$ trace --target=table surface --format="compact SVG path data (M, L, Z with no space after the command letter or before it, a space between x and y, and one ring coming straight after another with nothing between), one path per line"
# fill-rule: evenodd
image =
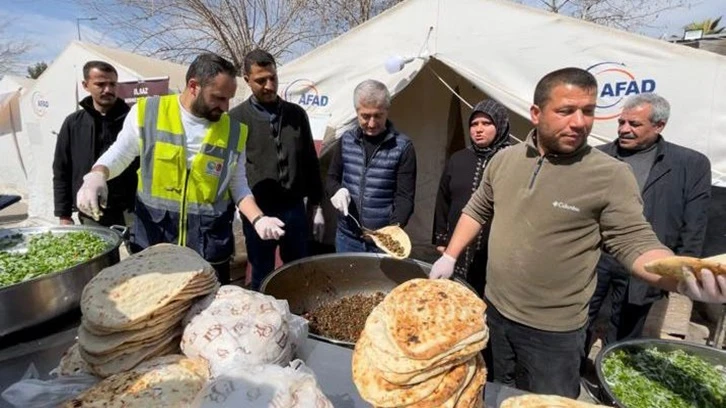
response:
M64 351L74 343L76 338L77 326L74 326L36 340L32 340L10 346L0 350L0 391L4 391L10 385L22 379L29 378L48 379L50 371L56 367ZM352 350L347 348L309 338L298 352L298 356L315 372L320 387L336 408L347 408L370 407L359 395L352 380L351 365ZM485 408L497 408L503 400L510 396L522 394L522 391L490 382L485 388ZM0 398L0 408L11 407L4 399Z

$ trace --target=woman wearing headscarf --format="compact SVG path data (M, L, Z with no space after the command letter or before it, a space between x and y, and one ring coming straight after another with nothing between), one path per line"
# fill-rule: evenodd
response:
M469 119L471 146L455 152L450 158L446 165L440 181L436 202L434 220L432 242L441 253L447 245L462 211L471 196L479 186L484 169L496 152L508 146L509 122L507 109L493 99L480 101L473 109ZM486 280L487 251L489 232L487 224L473 242L458 259L455 269L455 274L464 279L482 296Z

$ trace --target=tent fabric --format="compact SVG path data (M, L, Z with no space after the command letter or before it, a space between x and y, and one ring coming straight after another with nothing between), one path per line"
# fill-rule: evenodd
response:
M713 169L712 182L716 185L726 185L726 101L721 95L726 94L726 57L590 23L511 2L496 0L407 0L328 43L281 67L279 71L281 96L304 107L309 114L327 120L317 128L325 130L326 146L354 122L353 89L361 81L371 78L384 82L394 96L389 116L397 127L413 139L419 165L415 213L407 229L413 241L421 246L429 241L433 215L433 203L444 162L455 147L467 142L468 128L460 126L470 112L466 103L459 103L459 113L452 110L454 95L441 81L442 79L471 105L486 97L495 98L509 109L512 122L512 134L522 140L530 128L529 113L535 85L545 73L568 66L580 67L593 73L599 82L596 122L589 143L596 145L616 138L617 120L624 97L641 92L657 92L669 100L672 107L670 120L664 132L666 139L704 153L711 161ZM414 59L399 72L390 75L383 66L392 55Z

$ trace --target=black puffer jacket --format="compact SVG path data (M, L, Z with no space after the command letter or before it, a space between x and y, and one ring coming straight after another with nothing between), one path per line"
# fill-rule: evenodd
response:
M83 183L83 176L90 171L94 163L114 142L130 109L123 99L118 99L110 111L104 117L94 108L92 99L89 95L80 102L82 109L69 115L65 120L58 135L53 166L54 212L57 217L68 217L76 210L75 203L76 194ZM109 193L107 212L113 212L133 209L137 182L138 158L120 175L108 182Z

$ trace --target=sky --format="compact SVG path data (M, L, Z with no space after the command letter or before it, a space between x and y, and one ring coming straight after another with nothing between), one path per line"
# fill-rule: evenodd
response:
M49 63L73 40L78 38L76 19L94 17L75 0L0 0L0 21L10 21L10 25L3 32L4 38L23 39L31 42L36 45L24 58L23 65L30 65L42 61ZM726 0L691 0L691 7L665 12L648 27L642 30L642 34L658 38L664 35L682 35L682 27L691 22L726 15ZM108 46L116 46L112 36L102 25L98 19L97 21L80 21L81 39ZM531 3L537 0L526 0Z

